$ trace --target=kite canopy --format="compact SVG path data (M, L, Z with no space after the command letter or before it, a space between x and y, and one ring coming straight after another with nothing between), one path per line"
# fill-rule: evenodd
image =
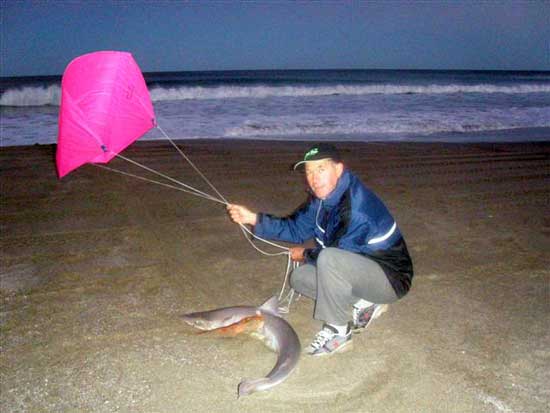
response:
M59 119L59 128L56 160L59 178L86 163L106 163L142 135L155 126L155 116L149 93L140 69L130 53L113 51L102 51L79 56L67 66L62 79L62 92Z

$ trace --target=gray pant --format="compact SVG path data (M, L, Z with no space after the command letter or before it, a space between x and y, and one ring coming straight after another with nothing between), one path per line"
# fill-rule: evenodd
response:
M382 304L396 301L397 297L387 277L378 263L362 255L336 248L327 248L322 250L318 257L316 265L306 264L298 267L291 274L291 286L299 293L315 300L314 318L335 325L345 325L352 317L351 306L361 298L373 303Z

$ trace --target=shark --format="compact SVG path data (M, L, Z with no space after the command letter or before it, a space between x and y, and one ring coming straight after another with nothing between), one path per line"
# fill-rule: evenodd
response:
M269 390L281 383L294 371L299 361L301 350L300 341L296 333L289 323L280 316L278 309L278 300L275 295L259 307L249 306L241 306L227 307L206 311L189 313L182 316L183 320L188 324L205 332L233 337L239 334L246 333L263 341L266 346L277 353L278 357L274 367L265 377L254 379L245 379L240 382L237 389L237 397L245 396L256 392Z

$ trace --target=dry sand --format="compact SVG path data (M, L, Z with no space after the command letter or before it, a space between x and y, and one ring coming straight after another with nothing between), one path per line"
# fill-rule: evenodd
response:
M178 317L185 312L239 304L259 304L279 291L286 262L284 257L264 257L251 248L219 204L86 165L60 181L54 173L54 146L13 147L1 149L1 360L0 408L2 412L88 411L93 412L341 412L546 412L550 402L550 221L550 144L469 145L348 143L340 145L350 167L385 200L400 224L414 259L416 274L411 292L355 339L353 351L326 359L303 358L291 378L271 391L236 400L237 383L244 377L261 377L273 367L275 355L253 338L224 339L197 335ZM298 143L195 141L182 143L185 152L231 201L257 209L286 215L305 198L302 176L288 169L308 144ZM168 143L136 143L124 155L190 183L208 189ZM301 298L287 317L305 346L320 326L312 317L312 302ZM133 171L124 161L114 160L110 166Z

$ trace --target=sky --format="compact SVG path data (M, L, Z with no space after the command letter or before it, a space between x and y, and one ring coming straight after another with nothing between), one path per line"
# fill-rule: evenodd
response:
M550 0L518 1L497 0L493 1L295 1L105 1L55 1L1 0L0 76L59 75L74 57L97 50L124 50L132 53L143 71L290 69L453 69L478 70L550 70Z

